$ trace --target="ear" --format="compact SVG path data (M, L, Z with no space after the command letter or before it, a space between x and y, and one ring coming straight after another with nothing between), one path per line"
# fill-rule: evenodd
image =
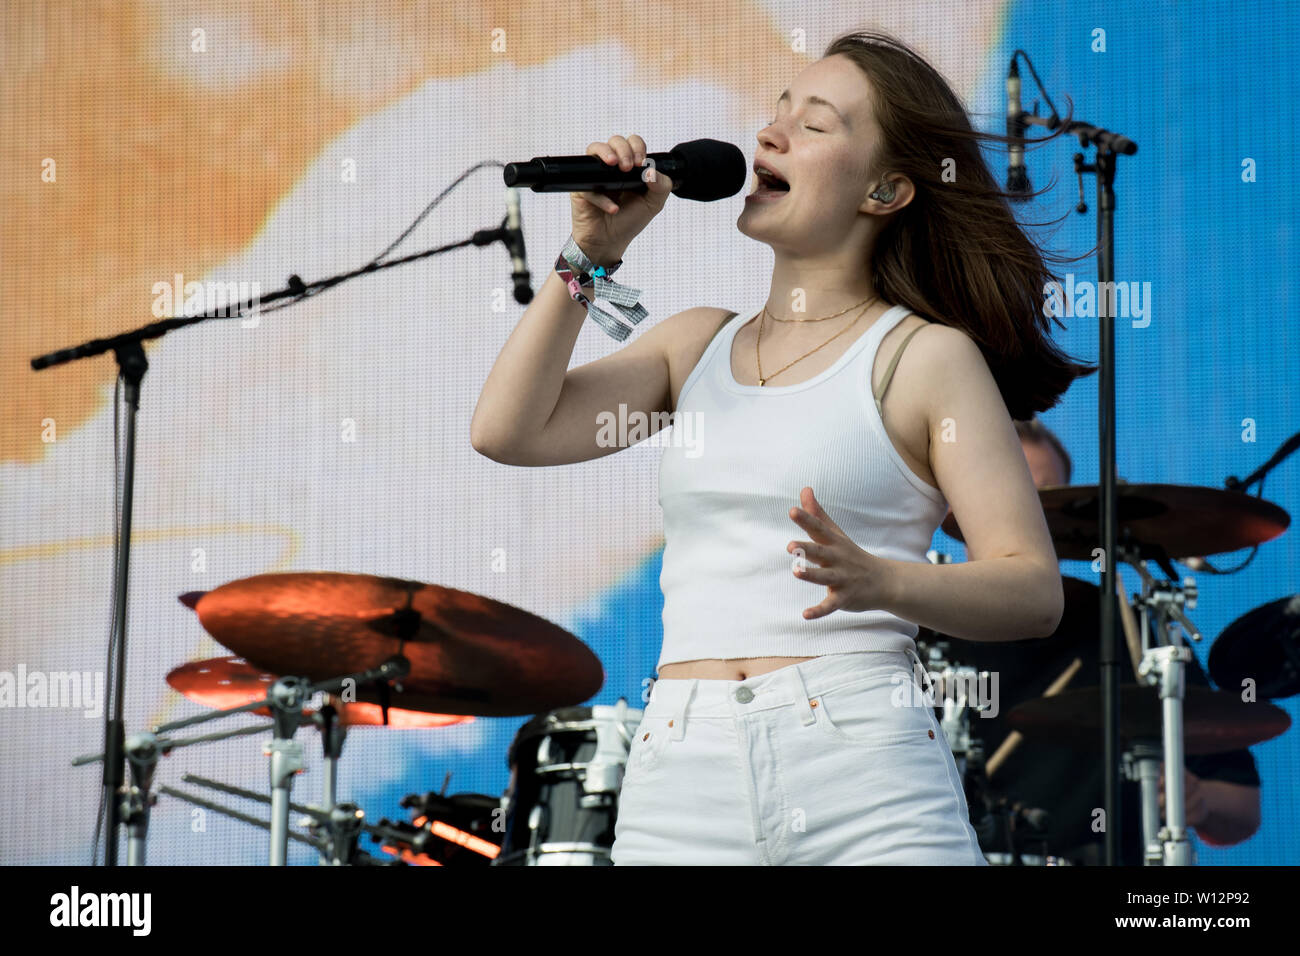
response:
M877 181L869 187L859 208L860 212L875 215L887 215L899 211L911 202L915 194L914 185L908 177L900 174L894 174ZM889 202L885 202L872 196L885 184L893 185L894 197Z

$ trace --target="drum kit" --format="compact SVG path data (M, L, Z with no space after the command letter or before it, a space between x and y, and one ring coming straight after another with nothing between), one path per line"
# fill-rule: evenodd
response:
M356 574L311 572L260 575L180 597L208 633L234 654L182 664L167 674L167 683L186 698L212 709L129 736L125 747L131 778L120 799L130 865L145 865L149 810L160 793L269 831L268 863L286 865L290 840L316 847L323 864L362 865L478 863L591 865L608 861L616 803L630 741L641 714L621 701L617 707L576 708L600 689L605 675L597 657L571 633L529 612L473 593L406 580ZM538 715L521 729L509 754L511 785L505 796L427 794L402 801L414 813L411 821L368 823L360 807L337 799L338 768L350 728L381 727L387 732L448 726L484 716ZM270 806L269 820L246 814L189 792L152 783L158 758L177 748L268 731L270 793L258 793L187 773L183 782ZM319 806L291 801L293 778L306 767L303 743L294 736L303 726L314 726L320 735L324 774ZM269 719L256 725L190 737L177 732L244 713ZM382 854L369 854L358 845L363 834L382 846ZM306 833L291 829L290 812L305 816ZM90 754L73 762L86 765L102 758Z
M1259 698L1278 699L1300 694L1300 595L1273 601L1236 619L1211 647L1208 671L1221 690L1186 686L1185 670L1193 655L1182 639L1203 640L1187 613L1196 607L1195 579L1176 574L1174 560L1193 568L1209 566L1206 557L1257 546L1285 532L1290 515L1275 504L1234 491L1194 486L1120 483L1117 494L1118 560L1134 569L1143 585L1130 604L1121 591L1118 605L1124 638L1139 683L1120 685L1120 732L1126 778L1139 782L1142 856L1146 865L1190 865L1195 862L1186 827L1182 769L1185 756L1229 753L1277 737L1291 727L1288 712ZM1012 707L1006 720L1014 730L987 756L972 717L990 705L963 692L991 676L961 662L946 637L923 629L916 642L944 699L934 702L965 782L968 800L989 862L995 865L1072 865L1065 855L1021 853L1014 832L1034 831L1044 811L1026 806L990 786L989 779L1027 736L1097 758L1103 732L1101 691L1098 687L1065 690L1082 664L1077 658L1037 697ZM1099 490L1095 485L1042 488L1039 494L1059 560L1096 560ZM1067 577L1065 621L1089 599L1095 608L1099 591ZM1159 809L1162 765L1168 785L1164 820ZM950 513L943 530L961 541L961 530ZM947 556L931 551L930 561L946 564ZM1155 578L1151 566L1164 573L1165 580Z
M325 865L609 865L619 794L631 741L643 713L621 700L614 706L582 706L605 682L600 661L578 638L530 612L468 592L397 578L309 571L259 575L179 597L207 632L233 654L181 664L166 676L174 691L210 709L127 738L129 782L120 798L130 864L144 865L150 807L162 793L270 832L268 863L286 865L290 840L312 846ZM1183 669L1190 654L1177 631L1201 638L1185 612L1195 606L1195 585L1173 574L1168 555L1211 555L1267 541L1285 531L1290 519L1281 508L1240 493L1163 485L1126 485L1119 496L1121 555L1142 577L1139 627L1124 602L1126 640L1141 684L1121 688L1126 764L1142 784L1142 816L1147 863L1188 863L1171 795L1168 823L1162 825L1156 803L1160 762L1180 767L1184 755L1234 750L1275 737L1290 726L1286 712L1268 703L1243 703L1235 692L1184 687ZM1100 732L1097 690L1064 690L1080 662L1056 679L1041 698L1018 705L1008 716L1016 731L988 755L971 716L988 707L987 694L970 693L987 674L957 660L944 636L922 631L917 642L942 699L932 701L965 782L976 829L993 834L986 855L993 864L1068 865L1066 857L1018 852L1007 832L1033 824L1033 811L993 794L987 780L1025 735L1041 735L1064 747L1095 748ZM504 795L427 793L404 798L411 820L369 822L360 806L337 799L338 768L350 728L433 729L488 716L528 716L508 750L509 783ZM1212 675L1224 689L1253 679L1261 695L1278 698L1300 693L1300 596L1272 602L1240 618L1221 635L1210 656ZM152 782L158 758L174 748L269 731L269 795L185 773L183 782L271 807L268 819L234 810L204 796ZM1040 492L1060 558L1089 557L1096 537L1096 488L1067 486ZM303 743L294 736L305 725L320 733L323 787L318 805L292 802L292 779L306 767ZM241 714L266 718L256 725L186 738L178 731ZM1146 568L1149 561L1166 570L1168 581L1157 581ZM361 849L363 835L380 848L377 854ZM289 814L299 814L305 833L292 829ZM944 528L960 539L960 530L950 519Z

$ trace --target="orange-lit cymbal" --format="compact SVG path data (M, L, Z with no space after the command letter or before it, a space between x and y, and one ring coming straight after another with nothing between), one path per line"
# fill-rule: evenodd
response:
M172 670L167 676L168 684L190 700L217 709L236 707L264 698L271 684L277 679L277 675L262 670L237 657L220 657L187 663ZM395 728L426 728L446 726L471 721L472 716L436 714L391 707L387 726ZM343 726L384 726L382 710L378 705L364 702L345 702L334 700ZM269 708L262 708L252 713L269 717Z
M1164 484L1121 484L1116 487L1117 539L1122 546L1127 540L1137 545L1158 545L1173 559L1201 557L1230 552L1266 542L1285 532L1290 523L1288 512L1273 503L1242 493L1207 487ZM1092 560L1100 538L1100 488L1096 485L1048 487L1038 491L1059 560ZM964 540L952 513L942 523L943 530L959 540Z
M199 597L195 609L204 628L219 642L249 662L272 673L301 675L316 682L374 668L401 650L411 664L411 674L390 691L390 705L436 713L493 716L527 715L582 703L599 690L605 678L599 660L581 641L551 622L513 606L464 591L393 578L326 572L264 574L229 583ZM357 700L380 704L376 687L362 684L356 687Z

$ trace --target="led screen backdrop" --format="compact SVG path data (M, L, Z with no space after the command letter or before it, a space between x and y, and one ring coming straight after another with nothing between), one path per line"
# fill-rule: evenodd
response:
M89 672L91 693L77 706L0 708L0 862L89 862L100 771L69 765L103 740L93 689L103 671L113 569L113 360L106 356L35 374L30 357L179 311L188 284L257 283L263 292L362 266L394 241L430 201L475 163L583 152L590 141L639 132L654 152L700 136L735 142L750 160L778 94L835 34L875 23L914 44L946 74L982 129L1001 131L1005 67L1014 48L1027 50L1058 107L1134 137L1141 151L1120 164L1116 228L1118 277L1147 290L1147 317L1117 324L1119 473L1128 480L1212 485L1249 472L1300 426L1300 332L1289 313L1296 291L1295 99L1300 8L1293 4L1035 2L726 2L701 19L698 4L187 2L10 2L2 10L0 334L0 671L13 675ZM398 576L472 591L528 609L578 634L601 657L607 681L591 703L639 702L660 645L658 448L646 443L592 463L560 468L516 469L482 458L469 446L470 415L492 362L523 310L510 298L509 258L500 245L468 249L364 278L253 322L210 322L151 344L141 410L129 621L129 730L201 711L164 683L179 663L225 654L176 597L267 571L319 569ZM767 293L771 251L736 232L739 196L709 205L675 200L630 249L620 280L640 288L653 321L693 305L756 309ZM435 789L500 795L507 783L506 749L524 718L491 718L433 730L356 729L348 739L339 791L373 817L407 818L401 796ZM1229 849L1199 848L1202 863L1299 863L1295 733L1253 748L1263 781L1263 826L1251 840ZM265 835L164 796L153 813L153 863L254 863L265 859ZM1300 554L1293 529L1233 577L1202 576L1195 619L1209 640L1243 612L1300 589ZM1095 187L1085 179L1089 213L1078 216L1068 138L1028 153L1034 185L1058 185L1026 210L1027 220L1070 215L1048 237L1055 248L1080 254L1095 241ZM466 238L505 214L499 167L471 173L396 250L400 254ZM158 781L176 786L187 771L252 789L266 786L260 737L177 751L161 763ZM1088 378L1045 417L1074 455L1076 484L1096 481L1096 378ZM535 287L569 232L568 197L525 193L522 210ZM1270 476L1264 497L1300 510L1300 458ZM1076 356L1096 358L1096 320L1073 317L1059 341ZM306 803L320 794L319 744L304 730L309 765L293 792ZM616 346L590 322L576 344L574 366L607 354ZM934 546L962 559L961 547L940 532ZM1095 280L1095 260L1082 260L1075 277ZM295 844L290 860L310 863L313 853ZM1095 580L1087 564L1064 571Z

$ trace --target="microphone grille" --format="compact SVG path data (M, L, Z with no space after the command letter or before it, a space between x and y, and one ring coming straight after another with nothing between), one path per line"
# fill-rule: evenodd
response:
M732 144L711 139L698 139L675 146L670 152L685 165L687 172L675 193L679 198L701 201L713 201L733 196L743 189L748 178L745 157L741 150Z

